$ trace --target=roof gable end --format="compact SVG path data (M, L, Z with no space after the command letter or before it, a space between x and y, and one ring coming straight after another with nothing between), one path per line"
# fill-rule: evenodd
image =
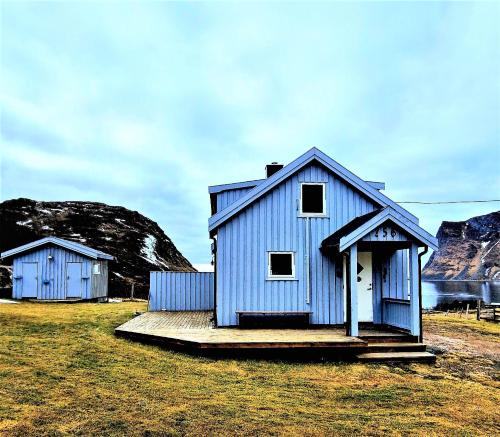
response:
M400 214L389 207L378 212L378 214L370 216L366 215L367 220L358 227L353 230L346 228L346 232L344 236L340 238L339 245L339 251L342 252L379 226L389 221L402 229L417 240L425 244L434 250L438 250L438 244L437 239L422 228L417 224L408 220Z
M53 244L64 248L68 250L73 251L94 259L101 259L114 260L114 257L98 250L82 245L82 244L66 240L56 237L46 237L1 253L0 257L3 258L14 256L23 252L41 247L47 244Z
M209 220L209 231L212 232L240 211L261 197L281 183L294 173L315 160L324 166L338 177L348 183L373 201L382 207L390 206L396 211L411 221L418 224L418 219L413 215L373 187L371 184L363 180L339 164L317 148L313 147L305 153L262 182L235 202L212 216Z

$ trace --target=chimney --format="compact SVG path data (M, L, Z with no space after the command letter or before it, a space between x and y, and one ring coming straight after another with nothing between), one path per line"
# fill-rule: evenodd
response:
M280 170L285 166L281 164L276 163L278 162L273 162L270 164L266 165L265 170L266 168L266 177L268 178Z

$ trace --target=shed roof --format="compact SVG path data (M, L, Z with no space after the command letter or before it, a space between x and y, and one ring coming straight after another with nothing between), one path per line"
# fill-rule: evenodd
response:
M72 241L68 241L57 237L46 237L39 240L11 249L0 254L0 258L5 258L14 256L26 251L32 250L39 247L49 244L53 244L86 256L90 258L99 259L114 260L114 257L101 251L94 249Z
M245 181L232 183L224 184L209 186L208 189L210 194L214 194L219 193L223 191L239 189L246 188L253 188L266 180L264 179L256 179L258 180Z
M358 190L373 201L382 207L390 206L396 211L411 221L418 224L418 219L413 215L380 192L371 184L363 180L348 170L324 153L315 147L314 147L292 162L256 186L250 191L239 199L222 210L213 215L209 220L209 232L213 231L239 212L274 188L290 176L305 166L314 161L324 166L338 177Z
M433 250L437 250L438 246L437 239L415 223L410 221L390 207L385 207L357 217L352 220L325 239L321 245L321 249L334 248L341 252L351 246L377 227L389 221L405 231L416 240L428 246Z

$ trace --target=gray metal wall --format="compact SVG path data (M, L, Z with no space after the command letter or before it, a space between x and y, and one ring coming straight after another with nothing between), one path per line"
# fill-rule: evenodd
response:
M92 298L100 298L108 296L108 260L93 260L92 265L98 264L100 267L100 274L97 275L92 272L91 285L91 294Z
M149 311L159 311L163 310L172 311L192 311L213 310L214 306L214 273L196 272L197 273L181 272L150 272Z
M80 255L74 252L55 246L46 246L38 250L31 252L22 254L13 260L13 297L19 299L22 297L22 262L38 262L37 298L41 300L60 300L66 298L66 262L82 262L82 299L88 299L107 296L107 261L98 261L102 264L101 275L92 275L92 266L93 260ZM53 259L49 261L48 256L52 255ZM99 276L98 282L94 283L94 280Z

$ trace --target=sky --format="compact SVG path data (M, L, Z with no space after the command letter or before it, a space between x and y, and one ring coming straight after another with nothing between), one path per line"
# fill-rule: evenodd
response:
M207 224L210 211L207 186L264 177L264 164L276 161L287 164L314 145L365 180L385 181L387 195L396 201L444 201L500 198L500 2L277 3L254 2L236 3L113 2L1 2L0 79L1 115L0 200L23 197L39 200L85 200L125 206L156 221L191 263L206 263L211 260ZM420 218L421 225L434 235L442 220L462 220L499 209L499 203L405 206Z

